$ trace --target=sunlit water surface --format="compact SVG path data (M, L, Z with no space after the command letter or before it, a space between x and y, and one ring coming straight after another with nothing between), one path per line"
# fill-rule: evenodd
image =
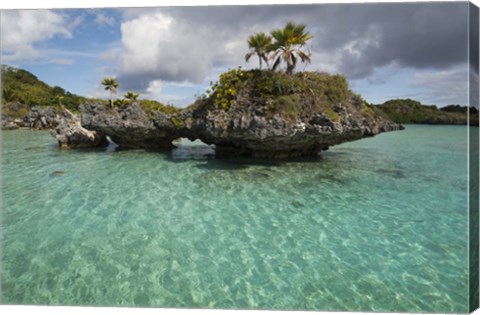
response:
M113 148L89 150L59 150L47 131L2 131L3 256L2 263L2 304L25 304L265 309L467 312L468 297L467 206L467 148L466 127L442 126L407 126L407 129L337 146L315 158L300 159L286 162L243 158L215 159L213 149L203 144L184 141L171 153L146 152L142 150L118 151Z

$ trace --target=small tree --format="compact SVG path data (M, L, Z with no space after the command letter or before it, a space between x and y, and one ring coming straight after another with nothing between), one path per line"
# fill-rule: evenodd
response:
M250 36L247 41L249 46L250 50L245 56L245 61L248 62L251 57L255 54L259 57L259 69L262 70L262 60L266 63L268 69L268 50L272 42L272 38L268 35L262 32Z
M113 94L116 93L116 89L117 89L119 85L116 81L114 77L107 77L105 78L104 78L101 84L105 86L105 90L111 91L110 92L110 104L113 109Z
M131 92L133 91L128 91L124 96L125 99L129 100L130 104L131 103L135 101L136 101L139 96L139 93Z

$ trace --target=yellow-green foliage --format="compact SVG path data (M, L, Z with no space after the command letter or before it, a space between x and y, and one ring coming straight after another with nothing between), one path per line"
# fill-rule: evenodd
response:
M324 95L326 101L331 105L339 103L346 101L351 92L349 89L347 79L342 75L338 74L332 75L326 73L308 72L300 73L298 76L302 78L306 81L308 88L309 88L318 95Z
M346 101L351 92L348 90L348 83L344 76L340 75L332 75L324 73L312 72L306 72L289 75L268 71L262 71L254 70L250 72L253 74L254 82L252 89L252 96L262 99L266 99L279 96L296 94L301 95L317 97L321 99L323 103L331 105Z
M252 83L252 89L251 98L256 99L259 104L264 103L270 112L279 114L283 117L289 119L294 119L299 117L302 112L311 111L323 111L332 121L339 122L341 117L332 109L333 105L346 102L350 96L351 92L348 87L348 83L344 76L313 72L307 72L290 75L268 71L254 71L254 83Z
M176 126L174 127L181 128L185 127L185 125L184 121L176 117L172 117L171 120L170 118L171 122Z
M332 121L336 122L340 122L340 116L331 108L326 108L324 111L327 117Z
M153 118L153 112L157 111L166 114L173 114L177 113L181 111L181 109L171 105L165 105L157 101L151 100L140 100L139 103L140 106L150 118Z
M365 114L370 117L374 117L375 115L374 109L370 108L372 107L370 106L365 102L363 104L363 109Z
M281 116L285 118L294 120L300 115L300 111L297 105L300 99L299 95L295 94L290 95L285 95L279 96L277 101L273 102L274 105L269 107L270 111L278 113Z
M211 82L211 90L207 91L209 99L213 100L213 105L217 108L221 108L225 110L228 110L232 102L238 94L238 90L244 86L247 79L250 79L251 77L250 73L243 71L240 66L239 68L231 70L220 75L219 81L215 83Z
M28 112L30 108L26 105L22 104L18 104L18 107L17 106L17 104L7 103L3 102L2 105L2 115L5 116L11 117L15 119L20 119L24 117ZM12 107L17 107L15 109Z
M117 99L115 100L114 100L113 104L116 108L117 107L123 106L126 105L131 103L127 100L121 99Z
M268 115L278 114L287 119L294 119L299 118L301 114L313 111L324 111L329 118L338 122L341 117L332 109L333 105L350 102L352 93L349 89L345 76L314 72L305 72L289 75L284 73L267 70L254 70L244 71L239 68L227 72L221 75L219 81L211 85L211 90L207 90L207 96L197 100L198 108L206 110L214 108L218 109L229 110L234 103L238 106L254 106Z

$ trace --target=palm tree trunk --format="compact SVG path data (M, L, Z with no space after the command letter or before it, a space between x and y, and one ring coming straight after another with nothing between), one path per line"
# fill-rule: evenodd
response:
M113 107L113 93L111 89L110 91L110 103L112 109Z
M259 68L261 71L262 67L262 59L263 58L259 57Z
M293 64L288 63L287 66L286 74L287 73L289 75L291 75L293 72L294 67Z

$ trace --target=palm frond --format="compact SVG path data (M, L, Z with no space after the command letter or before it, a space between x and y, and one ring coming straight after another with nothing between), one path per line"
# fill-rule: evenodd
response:
M292 22L288 22L285 27L273 30L270 34L274 40L274 42L268 46L268 52L274 52L270 58L271 60L275 59L274 69L278 68L278 63L282 60L287 63L287 72L291 73L296 65L297 63L297 55L301 60L303 62L310 62L310 53L306 53L300 50L298 47L303 47L313 36L306 31L306 24L296 24Z
M255 52L256 51L252 51L248 52L245 56L245 61L248 62L251 57L252 57Z
M293 69L296 65L297 61L297 59L293 53L291 53L291 64L293 67Z
M302 62L310 63L311 62L310 58L310 54L307 54L302 51L298 49L295 51L297 55L301 58Z
M271 69L275 71L278 66L279 65L281 60L280 56L279 56L274 63L272 67L273 68Z
M251 57L255 54L259 57L260 69L261 67L261 62L264 57L265 53L270 52L270 47L272 43L272 38L270 35L260 32L261 33L256 33L250 36L247 41L248 45L251 50L245 55L245 61L248 62Z

